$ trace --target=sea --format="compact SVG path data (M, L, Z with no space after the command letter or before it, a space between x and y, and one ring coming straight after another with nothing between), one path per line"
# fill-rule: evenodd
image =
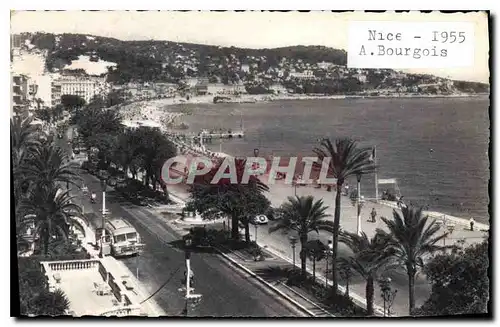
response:
M202 129L245 129L244 139L215 140L207 146L214 151L220 151L236 156L253 156L254 149L259 148L259 156L311 156L313 148L318 146L318 139L349 137L359 141L360 146L375 147L379 167L378 179L396 178L401 193L406 201L425 206L432 210L468 219L472 216L478 222L489 223L489 207L490 199L488 189L490 177L489 147L490 137L489 99L486 95L481 97L443 98L370 98L302 100L292 100L239 104L187 104L164 108L170 111L192 112L181 119L190 126L187 132L198 132ZM362 194L367 198L375 196L375 177L367 174L361 181ZM385 189L392 189L391 185L379 185L379 195ZM349 182L353 189L357 181L354 176Z

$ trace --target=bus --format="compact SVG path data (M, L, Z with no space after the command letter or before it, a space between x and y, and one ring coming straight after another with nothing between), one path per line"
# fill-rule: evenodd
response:
M111 255L114 257L118 257L136 255L140 254L144 246L141 242L141 237L135 228L127 221L121 218L114 218L109 220L105 223L104 236L102 232L102 229L100 230L102 246L102 255Z

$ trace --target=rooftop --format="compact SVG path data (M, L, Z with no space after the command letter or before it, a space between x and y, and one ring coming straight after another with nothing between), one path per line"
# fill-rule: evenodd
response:
M98 295L98 286L103 284L104 282L96 267L95 269L77 270L71 270L59 272L61 278L60 287L65 293L70 301L70 307L75 316L92 315L118 305L118 302L114 294L110 292L103 295Z
M69 314L75 316L92 315L96 316L101 315L140 315L140 306L132 302L123 280L121 271L108 267L105 261L97 259L91 259L89 260L76 260L41 262L49 282L49 289L53 290L60 288L66 295L70 302L69 309Z

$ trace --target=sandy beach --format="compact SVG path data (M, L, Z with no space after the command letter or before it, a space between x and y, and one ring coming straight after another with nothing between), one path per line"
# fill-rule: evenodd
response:
M169 106L188 104L213 104L213 95L192 97L188 100L181 98L172 98L135 102L121 107L120 111L124 119L129 120L147 120L156 122L161 124L161 131L171 134L173 140L179 148L180 153L195 155L207 155L211 157L223 157L231 154L222 153L218 153L209 150L204 147L192 146L189 141L177 135L183 131L172 126L173 123L175 127L182 122L182 117L187 113L179 112L170 112L168 109ZM259 102L283 100L300 100L323 99L345 99L347 96L281 96L259 95L245 95L233 99L240 101L248 101L255 100ZM449 216L449 220L455 220L455 223L462 225L468 225L468 219ZM441 216L445 214L437 213L432 212L432 216ZM487 225L482 225L482 229L488 229ZM392 205L386 204L390 207Z
M124 120L147 120L157 122L163 125L178 124L182 123L181 118L185 113L174 112L169 112L166 108L170 106L177 105L208 104L213 104L214 95L203 95L201 96L193 96L188 99L179 97L133 102L120 107L120 112ZM299 94L291 95L292 94L282 95L260 94L255 95L245 94L246 95L232 96L223 103L249 103L292 100L316 100L321 99L328 100L342 100L348 98L438 98L461 97L469 97L482 96L479 94L430 95L401 94L374 96L350 95L322 95L318 94L306 95Z

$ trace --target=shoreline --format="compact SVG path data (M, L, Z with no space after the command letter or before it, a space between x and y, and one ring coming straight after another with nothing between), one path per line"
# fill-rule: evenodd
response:
M174 99L174 98L143 101L132 103L120 108L120 112L130 106L141 109L141 113L145 115L143 118L154 121L161 124L160 128L163 133L170 134L171 137L176 134L183 134L183 131L175 129L171 130L167 127L166 119L174 123L176 119L182 119L183 113L169 111L168 107L176 105L189 104L213 104L213 95L190 98L189 102L182 99ZM204 155L220 157L233 156L227 153L221 153L190 145L179 140L172 140L180 152L178 153L196 155ZM452 221L460 225L469 226L469 220L461 217L457 217L446 213L432 211L432 208L425 211L430 217L437 218L446 217L446 220ZM315 97L309 96L303 97L290 97L275 97L270 101L293 100L331 99L346 99L346 96L323 96ZM489 220L492 218L484 217L480 217L485 219L488 223L484 223L476 221L475 223L478 228L489 230ZM465 98L484 96L481 94L476 95L456 96L445 96L448 97L467 97ZM392 207L393 203L382 203L386 206ZM260 95L261 101L269 95ZM247 99L254 96L247 95L241 98ZM179 150L182 145L185 149L184 153ZM386 98L403 98L399 96L394 97L390 96ZM428 96L433 98L442 96ZM418 96L419 97L429 98L425 96ZM367 98L359 96L357 98ZM404 98L413 98L413 96Z
M400 93L402 94L372 95L318 95L320 94L289 95L257 94L253 95L247 94L236 96L224 96L230 99L216 103L213 102L213 98L221 95L211 95L193 96L188 99L178 97L172 98L145 100L141 100L129 103L122 107L134 105L141 105L148 104L152 106L156 106L159 110L169 106L181 105L202 104L240 103L252 103L295 100L334 100L357 99L399 99L403 98L408 99L417 98L471 98L489 96L485 93L470 94L470 93L443 95L421 94Z

